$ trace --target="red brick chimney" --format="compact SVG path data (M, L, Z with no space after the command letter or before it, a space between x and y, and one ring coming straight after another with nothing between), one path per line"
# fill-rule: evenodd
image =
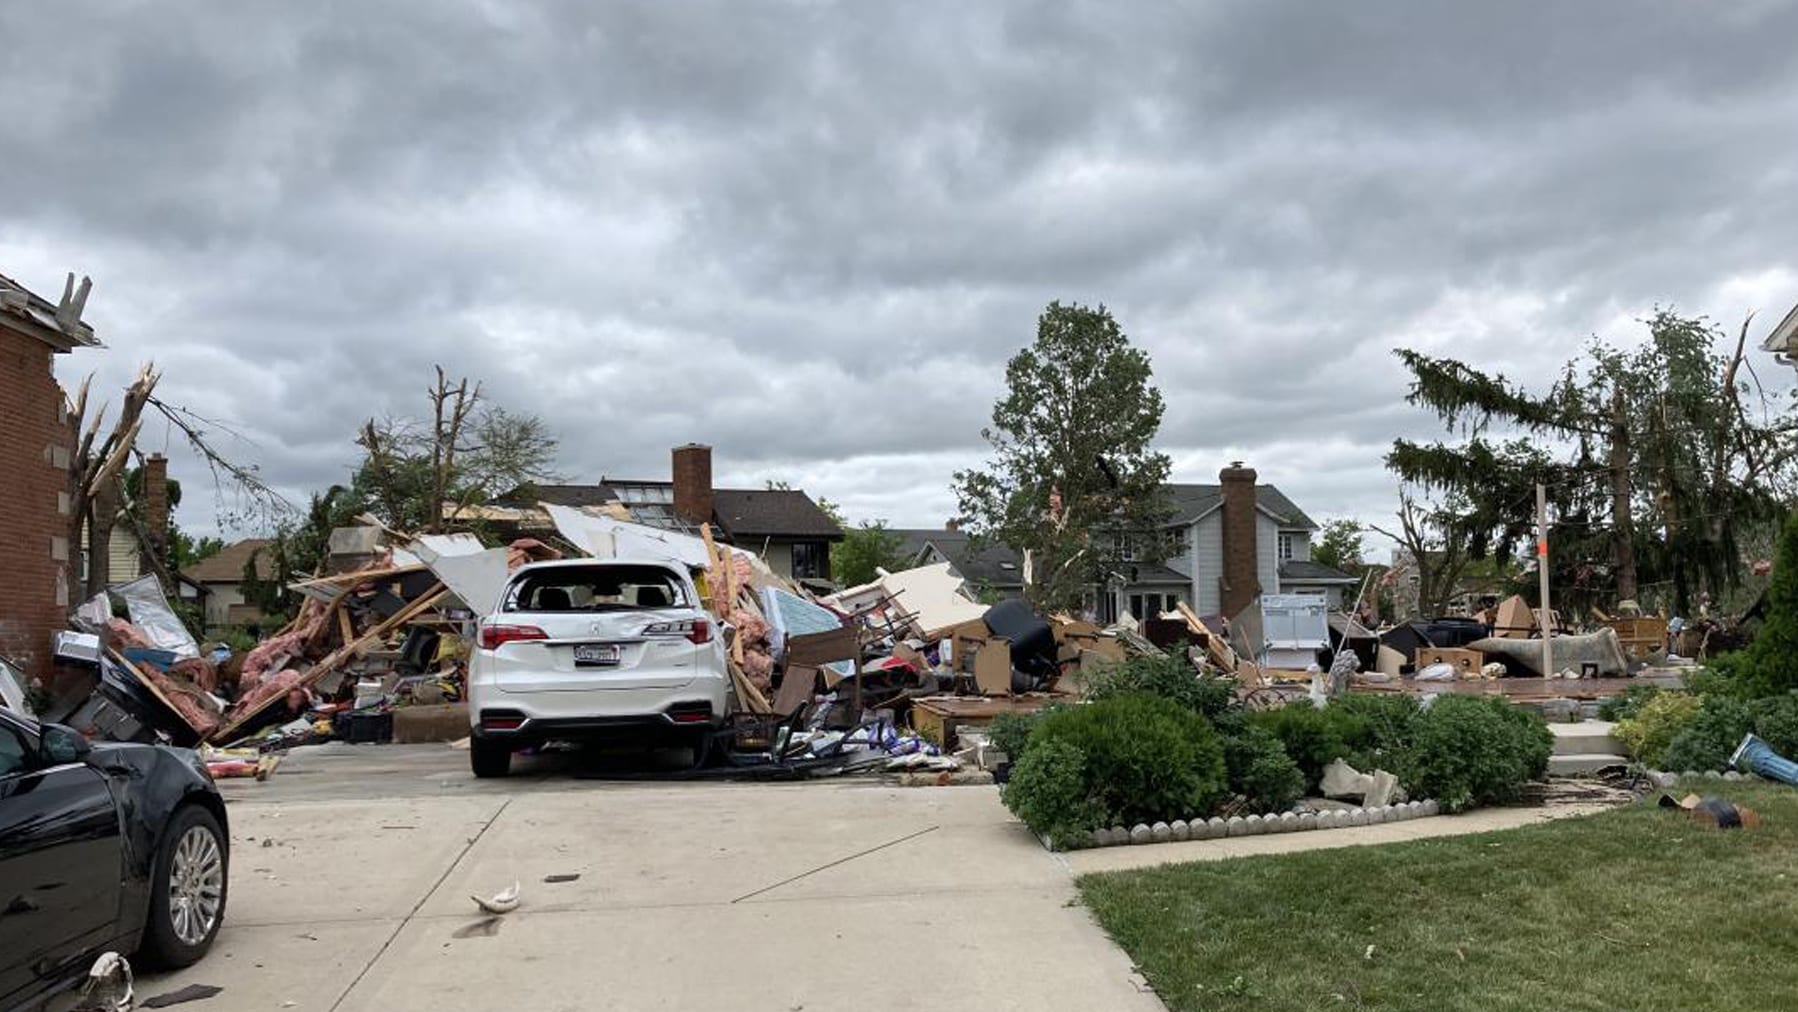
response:
M693 443L674 448L672 452L673 511L685 522L694 526L711 522L713 514L713 498L711 448L705 445Z
M167 459L159 453L152 453L146 459L141 472L140 490L142 498L142 516L149 543L142 547L143 554L165 566L168 562L168 542L169 512L167 482Z
M1232 618L1255 601L1260 594L1257 535L1256 494L1257 472L1237 461L1220 471L1223 569L1221 582L1220 607L1223 616Z

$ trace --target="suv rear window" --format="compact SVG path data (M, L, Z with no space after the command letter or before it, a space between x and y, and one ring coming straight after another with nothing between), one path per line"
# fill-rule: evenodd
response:
M502 604L502 610L540 612L628 610L690 606L684 586L675 574L661 567L624 565L552 567L527 573L511 585Z

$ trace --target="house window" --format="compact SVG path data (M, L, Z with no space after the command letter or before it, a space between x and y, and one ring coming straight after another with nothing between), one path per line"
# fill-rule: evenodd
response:
M828 548L824 542L796 542L791 547L791 562L792 576L797 579L829 579L829 563Z
M1118 595L1108 591L1098 593L1097 623L1107 627L1118 620Z
M1129 595L1129 611L1139 622L1152 618L1157 618L1164 612L1175 610L1180 599L1177 594L1146 593Z
M1288 532L1281 532L1278 536L1278 561L1283 562L1293 561L1294 557L1295 544L1297 539L1295 534Z
M1133 538L1126 536L1120 536L1116 542L1118 556L1121 561L1130 562L1136 561L1137 556L1135 543Z

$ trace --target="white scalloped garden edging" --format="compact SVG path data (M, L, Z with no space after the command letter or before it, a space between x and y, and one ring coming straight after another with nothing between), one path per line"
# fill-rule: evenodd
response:
M1649 770L1645 774L1657 787L1666 788L1682 781L1709 779L1720 779L1732 782L1739 782L1753 779L1747 774L1737 770L1695 771L1690 770L1682 772Z
M1099 847L1215 839L1358 827L1439 815L1439 804L1432 799L1370 808L1333 809L1315 813L1288 812L1263 815L1238 816L1139 824L1129 828L1119 826L1092 831L1089 847Z

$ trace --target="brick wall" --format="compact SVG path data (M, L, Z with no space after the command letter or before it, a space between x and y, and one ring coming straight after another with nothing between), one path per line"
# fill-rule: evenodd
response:
M689 444L672 449L673 507L677 516L694 526L711 522L714 508L711 459L711 447L699 444Z
M1233 618L1261 594L1256 503L1257 472L1237 462L1220 471L1222 538L1222 564L1221 611L1227 617Z
M0 325L0 652L23 666L28 675L48 675L52 633L65 627L75 589L71 559L78 558L78 547L68 543L69 458L74 439L64 409L63 394L53 376L53 353L48 345Z

